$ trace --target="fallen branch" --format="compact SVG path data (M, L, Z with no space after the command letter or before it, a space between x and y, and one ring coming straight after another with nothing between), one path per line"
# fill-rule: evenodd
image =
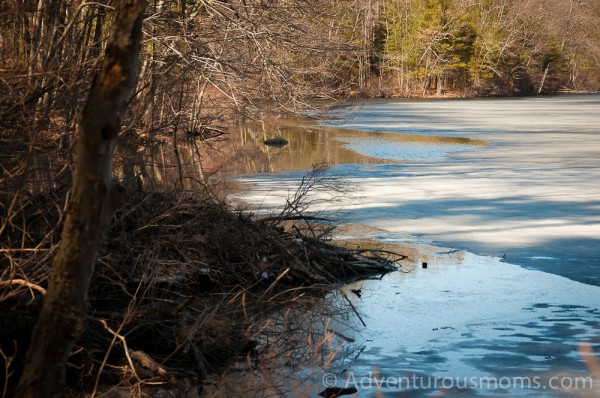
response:
M130 355L130 351L127 346L126 338L122 335L121 335L114 331L110 328L105 320L101 319L99 321L109 333L111 333L114 337L119 339L123 345L124 350L133 375L140 381L141 381L140 377L138 376L132 361L132 359Z
M317 221L332 222L333 220L328 218L304 215L294 215L296 216L288 215L281 215L277 216L272 216L259 219L264 222L278 221Z
M42 287L36 284L27 281L23 279L11 279L13 280L4 281L0 281L0 286L21 285L37 291L43 295L46 295L47 291Z
M359 319L365 328L367 326L360 314L349 298L347 296L341 289L340 292L340 293L345 299L352 309Z
M352 338L345 335L334 330L330 330L328 331L332 333L335 335L345 341L350 343L354 343L355 341L356 340Z
M128 350L128 356L140 364L145 368L149 370L154 374L162 378L169 383L173 381L174 379L165 369L152 358L147 354L141 351Z

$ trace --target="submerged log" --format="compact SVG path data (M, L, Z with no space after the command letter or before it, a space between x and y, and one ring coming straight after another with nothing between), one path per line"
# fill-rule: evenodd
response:
M345 388L339 387L327 387L326 389L318 394L320 397L327 398L334 398L346 395L350 395L358 392L358 390L354 387Z

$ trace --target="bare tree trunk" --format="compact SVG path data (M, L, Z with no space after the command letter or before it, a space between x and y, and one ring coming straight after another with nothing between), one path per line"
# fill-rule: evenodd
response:
M547 77L550 66L550 64L548 64L547 67L546 67L543 75L537 92L537 95L540 95L542 92L544 85L545 81Z
M87 294L103 232L119 198L123 196L123 191L113 182L112 169L115 140L120 128L122 114L126 107L129 95L137 80L137 66L141 35L142 14L145 8L144 0L121 0L116 3L117 9L110 39L102 65L93 83L90 95L82 113L76 150L77 160L73 178L73 186L69 204L69 210L62 233L61 245L54 259L48 290L29 348L24 372L19 383L18 396L23 397L39 398L60 396L64 385L65 365L71 351L84 326L84 317L87 305Z

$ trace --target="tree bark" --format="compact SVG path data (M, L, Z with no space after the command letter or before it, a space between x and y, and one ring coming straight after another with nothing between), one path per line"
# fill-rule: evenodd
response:
M141 27L145 5L144 0L118 0L116 4L116 13L106 53L99 71L94 79L89 97L83 109L79 125L76 152L77 159L73 177L73 186L69 202L68 214L63 228L60 247L53 261L48 290L28 351L24 372L20 380L17 395L21 397L42 398L60 396L64 386L66 362L73 347L84 327L84 318L87 307L87 295L99 247L106 225L123 193L123 189L113 182L112 167L115 142L121 123L121 118L138 77L138 59L141 37Z

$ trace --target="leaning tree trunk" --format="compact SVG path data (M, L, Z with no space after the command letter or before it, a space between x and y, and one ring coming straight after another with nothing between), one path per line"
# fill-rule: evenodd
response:
M120 128L121 116L126 107L129 96L137 81L142 18L145 7L144 0L120 0L116 2L116 12L111 34L103 62L95 78L80 120L76 150L76 163L67 217L63 228L60 247L53 261L48 289L27 355L25 368L18 387L18 395L22 397L40 398L60 396L64 385L65 365L71 351L84 326L84 317L87 306L87 294L97 256L98 249L106 226L123 191L113 182L112 169L115 140Z

